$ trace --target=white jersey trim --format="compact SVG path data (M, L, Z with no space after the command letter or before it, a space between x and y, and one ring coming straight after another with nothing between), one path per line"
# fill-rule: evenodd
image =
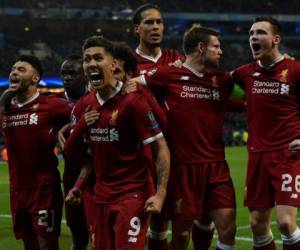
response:
M283 55L280 57L271 64L267 66L263 66L260 60L257 61L257 64L262 68L269 69L278 63L285 59Z
M189 64L183 63L183 65L182 66L186 68L194 74L199 77L202 78L204 77L204 74L195 70L195 69L188 65Z
M160 133L156 135L146 139L143 141L143 144L147 144L151 143L156 140L163 137L163 133L161 131Z
M122 81L118 81L114 92L109 96L105 99L101 98L101 95L100 97L99 92L96 93L96 97L98 101L101 106L105 103L110 99L111 99L118 94L121 90L123 86L123 82Z
M162 55L161 49L159 52L157 56L155 57L154 57L147 55L144 53L137 47L136 49L136 53L140 56L148 60L152 61L156 63L160 58Z
M40 94L41 93L37 92L36 93L23 103L18 102L17 98L15 97L11 100L11 104L14 105L15 105L19 108L20 108L33 101L37 98L38 98Z

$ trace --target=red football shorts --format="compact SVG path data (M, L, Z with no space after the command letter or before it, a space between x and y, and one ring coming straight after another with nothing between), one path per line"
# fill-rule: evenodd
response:
M220 162L193 164L180 164L172 166L171 171L169 192L171 203L171 210L170 214L172 219L200 219L203 215L204 211L225 208L235 208L236 206L234 189L228 166L225 160Z
M143 250L144 248L146 238L146 234L149 223L149 215L144 212L145 199L132 197L113 204L96 204L95 217L94 216L95 226L95 240L93 249L100 250L114 250L118 249L127 250Z
M82 196L83 202L84 211L86 220L86 224L89 232L92 243L94 246L95 234L95 212L97 208L93 198L93 187L88 186L83 192Z
M271 208L275 205L286 205L300 207L300 156L292 153L287 149L281 149L275 151L254 153L250 153L249 156L247 174L245 196L245 204L250 210L259 209L266 209Z
M60 234L60 230L62 214L63 199L62 192L60 187L43 186L36 188L20 190L11 190L10 195L10 199L14 233L17 239L23 238L25 234L34 232L38 235L53 234L58 236Z

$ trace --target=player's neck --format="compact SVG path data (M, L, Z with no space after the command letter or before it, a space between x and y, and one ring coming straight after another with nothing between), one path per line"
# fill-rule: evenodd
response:
M66 87L66 92L68 97L72 99L78 100L81 97L86 93L86 87L85 83L81 85L76 88L68 89Z
M30 88L30 86L26 92L17 93L16 95L16 99L18 103L24 103L31 99L34 95L36 95L38 91L37 92L37 88Z
M148 46L143 43L140 43L138 47L138 49L141 53L150 57L156 58L155 57L161 52L161 48L158 46Z
M259 62L264 68L269 68L273 66L275 64L283 59L283 55L278 51L275 51L275 52L260 59Z
M199 63L199 59L187 55L186 57L185 64L189 66L191 68L200 73L203 73L205 71L206 67L203 63Z
M117 86L118 82L115 78L114 80L110 81L110 84L105 84L107 85L103 88L99 90L98 91L99 96L105 101L109 99L117 90Z

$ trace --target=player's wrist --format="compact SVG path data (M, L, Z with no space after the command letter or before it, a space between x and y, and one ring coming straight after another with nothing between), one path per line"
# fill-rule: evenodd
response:
M83 191L84 187L85 189L86 182L85 178L81 176L78 178L77 177L76 183L75 181L74 188L75 188L81 191Z

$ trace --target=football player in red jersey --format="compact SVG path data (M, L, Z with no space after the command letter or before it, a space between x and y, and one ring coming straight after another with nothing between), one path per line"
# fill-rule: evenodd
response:
M150 212L160 212L165 195L168 176L168 151L151 110L143 98L138 94L120 95L122 82L116 80L113 74L115 69L114 52L113 44L107 40L99 37L90 37L83 46L84 60L84 70L92 86L96 90L83 98L75 105L74 116L80 118L88 106L100 112L99 119L88 128L88 132L93 160L93 166L96 174L95 197L94 201L97 205L97 219L95 225L95 249L143 249L145 235L147 227L147 217L143 211ZM156 194L147 199L149 192L148 180L149 174L148 164L142 154L143 146L138 144L142 142L146 144L150 143L157 146L157 165L159 170ZM118 215L112 224L110 220L113 214ZM75 129L82 124L81 119Z
M246 185L245 204L249 209L251 217L251 225L253 236L254 249L265 250L276 249L270 227L271 208L275 207L277 218L277 222L281 235L284 250L300 249L300 231L296 223L297 211L300 205L299 187L300 165L300 156L294 153L293 147L297 144L297 140L300 136L300 111L299 107L300 65L298 61L285 58L279 50L281 39L281 25L276 19L269 17L258 17L250 28L249 35L249 41L253 56L255 61L240 67L233 71L233 77L235 81L244 87L246 94L249 134L248 143L248 150L249 154L248 163Z
M64 94L64 98L73 106L81 96L85 95L87 91L87 86L83 71L82 62L82 56L73 55L66 58L61 65L60 74L63 81L63 85L65 90ZM83 205L79 203L77 206L73 206L66 203L65 206L66 219L68 227L69 227L72 235L72 250L83 250L87 249L89 237L88 229L87 228ZM77 154L69 158L64 156L65 166L63 176L63 180L64 192L65 196L68 194L69 190L73 187L78 176L80 171L82 157Z
M10 83L9 89L2 95L0 103L6 106L2 115L2 129L9 158L8 162L10 178L10 194L14 233L17 239L22 239L24 244L24 249L43 250L58 250L58 239L60 232L60 227L63 201L60 183L60 176L57 168L58 162L57 158L54 153L54 149L56 144L56 135L59 128L69 120L70 112L71 108L65 100L52 96L44 96L38 93L37 86L42 76L42 68L38 59L33 56L20 56L12 67L9 77ZM8 93L13 93L13 97L8 95ZM6 100L9 96L10 100Z
M186 56L186 60L181 67L158 67L151 72L140 77L139 81L143 82L151 89L157 88L162 94L164 101L164 109L167 115L168 121L166 136L170 148L172 163L169 193L169 199L173 206L172 241L170 245L170 249L186 249L192 225L194 219L200 219L204 216L204 212L208 211L210 217L215 223L219 237L216 249L235 249L235 197L234 190L228 167L225 160L224 147L222 140L222 130L227 100L232 91L233 85L230 75L217 70L222 51L220 47L219 34L214 30L209 28L194 26L184 35L183 45ZM177 131L184 131L182 134Z

